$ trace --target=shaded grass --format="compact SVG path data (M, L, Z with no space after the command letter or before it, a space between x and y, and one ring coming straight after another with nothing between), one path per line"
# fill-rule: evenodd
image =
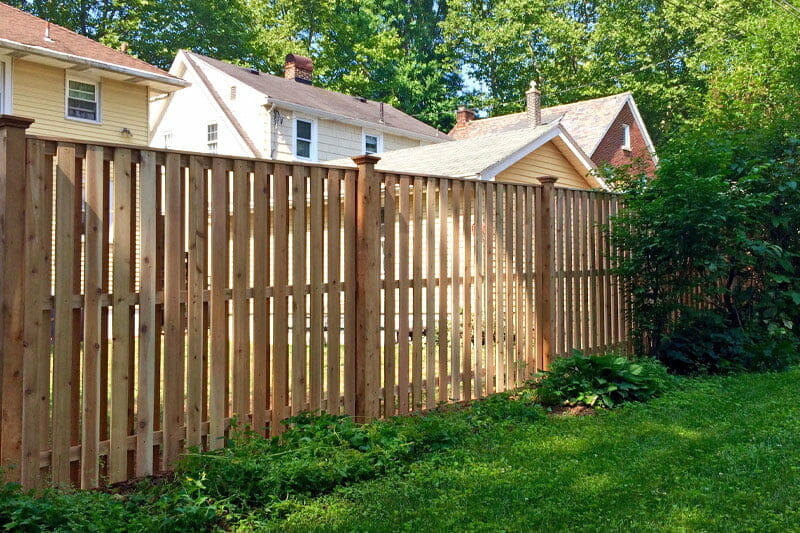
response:
M558 418L526 424L506 425L476 435L461 446L432 455L410 466L409 471L337 489L333 494L293 505L282 520L270 523L275 530L311 531L800 531L800 409L794 396L800 388L800 369L774 374L752 374L682 381L679 389L645 405L632 405L594 417Z

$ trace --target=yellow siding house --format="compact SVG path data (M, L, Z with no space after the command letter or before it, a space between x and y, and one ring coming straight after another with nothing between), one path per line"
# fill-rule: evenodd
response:
M188 85L185 81L119 50L113 49L0 2L0 114L9 114L35 119L28 132L32 135L73 139L79 141L128 144L146 146L149 142L149 101Z

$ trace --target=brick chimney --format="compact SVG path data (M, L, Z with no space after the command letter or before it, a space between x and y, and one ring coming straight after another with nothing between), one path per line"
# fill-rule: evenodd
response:
M468 133L467 129L468 123L476 119L476 115L475 111L464 106L459 106L456 112L456 123L450 133L455 139L468 138Z
M526 93L526 109L529 125L533 127L540 125L542 121L541 112L541 95L538 89L535 81L531 81L529 90Z
M456 112L456 127L461 127L466 126L468 122L475 120L476 116L475 111L464 106L460 106Z
M313 81L313 61L307 57L294 54L287 54L285 61L285 78L311 85Z

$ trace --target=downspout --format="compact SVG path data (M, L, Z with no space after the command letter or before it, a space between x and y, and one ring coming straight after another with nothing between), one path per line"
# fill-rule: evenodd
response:
M275 103L269 101L267 97L267 103L263 105L267 113L268 136L269 142L268 158L272 160L276 159L277 135L277 117L275 113Z

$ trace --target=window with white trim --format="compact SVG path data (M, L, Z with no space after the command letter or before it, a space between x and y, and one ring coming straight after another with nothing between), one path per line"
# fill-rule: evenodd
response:
M6 113L5 106L7 105L5 101L6 82L5 77L5 63L2 61L0 61L0 114Z
M172 142L172 131L168 131L164 133L164 148L167 149L171 148Z
M623 129L622 150L631 150L631 144L630 125L627 124L623 124Z
M315 132L315 125L313 121L305 119L296 118L294 121L294 154L297 159L310 160L316 160Z
M96 83L72 80L68 80L67 91L67 118L93 122L100 122L100 110L99 85Z
M207 126L207 147L209 152L213 153L217 153L218 145L218 123L209 123Z
M383 140L381 135L365 133L363 137L363 154L372 154L379 153L383 151Z

